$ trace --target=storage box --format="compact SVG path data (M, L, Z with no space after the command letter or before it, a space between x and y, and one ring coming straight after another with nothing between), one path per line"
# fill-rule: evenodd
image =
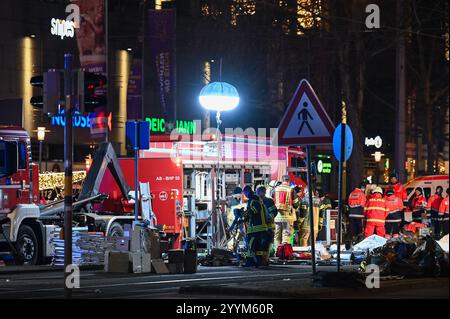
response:
M191 250L186 250L184 253L184 273L196 273L197 271L197 251Z
M130 251L133 252L135 252L143 250L143 230L142 226L138 225L134 225L132 232L131 243L131 247Z
M184 263L184 250L178 249L171 249L173 250L169 250L168 253L169 264Z
M151 259L150 254L143 252L133 252L132 254L131 252L133 274L134 273L147 273L151 272Z
M159 245L160 243L160 254L167 253L169 249L169 242L165 240L160 240Z
M123 252L107 251L105 254L105 261L104 268L106 272L119 273L128 273L130 268L129 265L129 253L127 252Z

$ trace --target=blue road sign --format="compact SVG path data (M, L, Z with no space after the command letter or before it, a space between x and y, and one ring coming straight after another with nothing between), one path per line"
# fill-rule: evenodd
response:
M333 139L333 146L334 154L336 158L339 162L340 158L341 150L341 138L342 124L339 124L336 128L334 132ZM352 152L353 146L353 137L351 128L347 125L346 124L345 135L345 145L344 160L347 161L350 157Z
M145 121L126 121L126 143L128 149L133 150L137 143L138 148L142 150L149 149L149 145L150 131L149 122ZM138 134L137 139L135 132L135 125L138 125Z

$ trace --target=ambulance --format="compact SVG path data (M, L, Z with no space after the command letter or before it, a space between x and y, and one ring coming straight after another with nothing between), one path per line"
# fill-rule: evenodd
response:
M427 176L418 177L412 180L405 184L407 195L407 199L409 203L414 196L414 190L419 186L422 190L423 194L427 199L435 193L437 187L440 186L443 188L443 196L445 196L446 189L449 188L449 175L431 175Z

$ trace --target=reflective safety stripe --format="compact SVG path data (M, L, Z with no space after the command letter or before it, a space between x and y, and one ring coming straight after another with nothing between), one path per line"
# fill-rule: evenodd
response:
M349 217L356 218L364 218L364 215L360 215L350 214Z
M401 219L398 219L394 220L386 220L385 223L396 223L401 222Z
M385 208L377 207L367 207L369 208L365 208L365 210L374 210L385 211L383 212L389 211Z
M351 208L364 207L362 205L349 205L350 209Z
M385 223L385 220L377 219L367 219L367 222L374 222Z

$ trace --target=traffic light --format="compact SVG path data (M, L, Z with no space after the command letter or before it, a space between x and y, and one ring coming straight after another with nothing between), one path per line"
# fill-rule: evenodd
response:
M37 108L41 108L45 114L51 113L55 114L59 113L60 109L60 105L64 98L62 94L63 84L63 77L61 72L56 70L50 70L40 75L38 75L31 78L30 83L33 87L43 88L43 94L40 96L33 96L30 100L31 105Z
M107 99L105 95L96 93L96 89L102 87L106 84L106 77L103 75L82 71L77 71L77 83L78 81L77 89L78 103L76 103L76 107L80 113L89 113L94 112L96 108L107 105Z

